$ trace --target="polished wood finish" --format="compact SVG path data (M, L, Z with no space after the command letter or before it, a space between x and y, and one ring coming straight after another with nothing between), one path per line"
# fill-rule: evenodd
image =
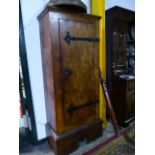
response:
M64 135L65 133L80 127L86 124L94 122L99 121L99 81L98 76L99 54L98 55L99 47L99 23L100 17L64 10L63 9L51 8L50 9L48 5L38 17L40 25L41 44L42 50L42 59L44 78L45 98L47 114L47 121L49 125L55 133L54 135ZM80 40L73 39L70 43L66 37L68 33L73 36L77 38L87 38ZM54 146L57 138L51 135L50 142ZM57 145L54 147L57 153L62 148L56 148L60 145ZM72 146L68 146L67 150L72 149ZM90 41L88 38L96 38ZM71 142L71 136L69 139ZM93 127L95 131L95 127ZM53 143L51 139L53 139Z
M105 85L105 81L101 72L99 68L99 76L103 92L104 96L106 100L106 105L109 111L110 115L110 117L112 121L116 135L119 135L120 129L118 125L118 122L116 117L115 112L113 108L113 106L111 102L111 99L110 99L106 84Z
M134 116L134 111L135 107L134 106L135 102L134 99L130 100L130 96L129 98L125 97L132 92L134 88L128 88L128 91L126 91L128 86L129 85L134 82L134 78L133 80L119 78L121 74L133 75L134 77L134 66L130 66L129 58L131 61L131 57L134 61L134 55L135 57L134 50L131 56L130 51L135 48L135 43L133 39L130 34L130 29L132 24L135 23L135 12L116 6L112 8L106 11L106 62L107 66L106 74L107 86L110 97L114 106L114 107L119 124L123 124L123 120L125 124L127 118L130 118L127 116ZM134 93L133 93L131 98L134 98ZM126 113L131 113L129 114Z

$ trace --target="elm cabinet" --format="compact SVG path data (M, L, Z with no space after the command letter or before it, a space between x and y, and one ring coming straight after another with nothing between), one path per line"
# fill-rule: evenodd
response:
M121 126L127 126L130 121L134 120L135 110L135 100L134 102L135 94L134 88L135 80L135 63L134 65L135 59L135 27L134 29L135 21L135 12L116 6L106 11L106 60L107 64L106 69L106 76L108 90L111 98L118 121Z
M52 146L57 154L61 155L66 154L76 149L81 142L89 142L102 135L102 122L99 118L99 80L98 76L99 54L99 23L100 17L81 13L75 13L71 11L65 11L65 10L52 7L46 7L38 17L40 26L40 30L42 54L42 62L44 78L44 87L47 117L46 131L49 137L49 142Z

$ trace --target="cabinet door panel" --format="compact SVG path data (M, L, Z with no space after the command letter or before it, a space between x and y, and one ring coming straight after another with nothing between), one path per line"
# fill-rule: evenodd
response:
M97 26L96 22L90 22L90 23L82 21L63 19L59 19L59 33L60 45L62 68L62 86L63 96L64 116L64 120L65 124L72 125L78 124L78 123L82 124L86 122L92 121L98 117L99 90L98 67L99 63L98 62L98 41L91 42L83 39L84 38L98 38L97 31ZM71 40L69 44L65 39L68 32L72 38L73 37L82 38L82 40Z

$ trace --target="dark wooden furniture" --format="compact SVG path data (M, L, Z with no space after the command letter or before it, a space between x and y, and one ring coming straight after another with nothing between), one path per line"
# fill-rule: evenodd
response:
M131 122L134 118L135 114L135 80L134 78L130 79L122 78L117 78L112 80L113 89L112 94L112 101L114 109L115 109L116 115L120 125L126 127L130 121Z
M81 142L89 142L102 135L102 122L99 118L99 78L98 74L99 54L99 23L100 17L89 15L82 13L76 13L74 12L47 6L38 17L40 26L41 43L42 51L42 62L44 77L44 82L47 117L46 129L49 136L49 142L52 146L58 155L65 155L74 150L79 146Z
M134 30L135 16L135 12L116 6L106 11L106 55L107 67L106 78L108 90L114 107L119 124L123 126L126 126L131 119L132 121L132 119L134 115L134 108L135 110L134 103L135 105L134 96L134 73L135 68L134 64L135 58L135 49Z

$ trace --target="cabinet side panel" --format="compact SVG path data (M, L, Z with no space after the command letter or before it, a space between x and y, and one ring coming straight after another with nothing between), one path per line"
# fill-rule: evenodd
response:
M112 25L113 27L112 16L108 13L110 12L106 12L106 77L107 85L110 96L111 96L112 92L112 59L113 55L112 48L112 41L113 43L112 36Z
M50 30L51 42L51 46L53 62L52 61L53 67L53 73L54 71L53 77L54 81L55 99L55 108L56 118L57 128L56 133L59 134L63 133L64 132L63 115L63 110L62 95L61 78L62 73L61 62L60 51L59 42L59 38L58 34L59 30L58 25L58 15L55 13L51 11L49 14Z
M55 131L56 129L57 131L56 122L55 103L55 98L54 86L53 75L52 54L51 45L50 30L49 19L49 15L47 14L41 18L39 22L40 24L40 33L41 41L42 59L43 74L44 82L44 87L45 101L46 107L47 121Z

